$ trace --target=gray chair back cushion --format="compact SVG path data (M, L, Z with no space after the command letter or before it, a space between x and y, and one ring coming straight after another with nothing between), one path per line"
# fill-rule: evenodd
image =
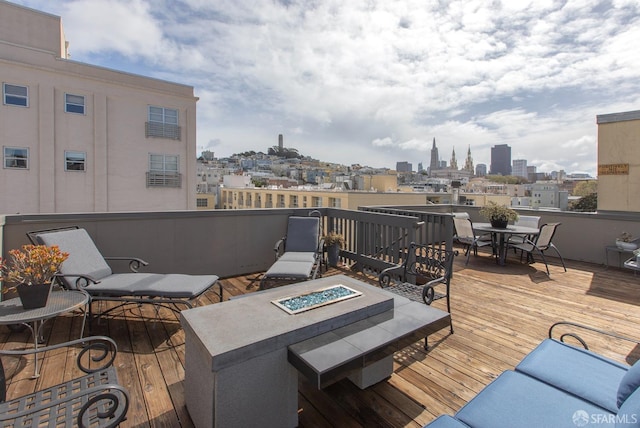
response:
M317 217L298 217L292 216L288 218L288 223L285 252L314 252L318 250L319 240L319 224L320 219Z
M102 279L112 274L112 271L95 245L93 241L85 229L75 229L71 230L64 230L52 232L45 232L37 235L38 242L48 246L57 245L61 251L69 253L68 259L64 261L60 269L60 274L81 274L90 276L95 279ZM63 278L64 282L71 288L75 288L75 278Z

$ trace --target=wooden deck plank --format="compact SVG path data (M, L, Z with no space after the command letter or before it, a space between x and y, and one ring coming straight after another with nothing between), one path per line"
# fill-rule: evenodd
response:
M363 391L346 380L319 391L301 377L299 384L300 427L346 426L421 427L442 413L452 414L503 371L512 368L545 337L551 323L562 320L580 322L628 336L637 336L637 326L640 322L640 278L629 271L577 262L567 262L568 273L564 271L557 258L550 261L551 277L544 275L544 263L522 264L510 253L506 266L497 266L489 254L481 252L465 265L465 257L456 257L451 289L452 316L455 334L445 329L429 337L430 350L424 351L422 340L394 354L394 373L389 379ZM116 366L121 383L129 389L132 399L128 417L121 427L177 426L193 428L184 400L184 333L175 312L162 308L157 313L149 306L129 306L115 311L94 327L93 334L104 334L115 338L119 348ZM77 375L74 371L76 350L50 352L44 357L41 379L32 379L33 357L19 358L3 357L9 381L8 396L20 395ZM640 352L633 344L605 340L585 333L594 350L621 361L634 362ZM67 340L79 334L80 316L64 315L49 324L45 330L47 340L51 343ZM226 298L258 290L260 273L221 280ZM33 346L29 332L12 332L0 326L0 349L27 348ZM376 285L375 276L342 268L332 268L325 275L346 274ZM198 305L217 304L219 299L209 290L199 301ZM433 306L444 308L444 301L436 301Z

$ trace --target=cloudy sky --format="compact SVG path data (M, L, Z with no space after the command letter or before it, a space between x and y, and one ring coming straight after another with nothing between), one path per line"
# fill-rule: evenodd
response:
M284 134L284 145L315 158L333 162L395 168L396 161L429 164L431 144L435 137L442 160L449 160L454 149L460 167L470 146L474 163L490 164L490 147L503 143L512 147L512 159L525 159L540 172L558 171L595 173L597 162L597 136L596 115L640 109L640 2L634 0L112 0L11 0L16 3L61 16L73 60L192 85L198 98L198 152L208 148L220 157L248 150L264 151L277 144L277 134Z

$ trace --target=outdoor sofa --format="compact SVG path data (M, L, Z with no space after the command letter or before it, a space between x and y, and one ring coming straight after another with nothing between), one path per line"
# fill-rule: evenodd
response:
M552 326L549 339L545 339L512 370L505 371L464 406L454 416L444 415L425 426L431 428L463 428L467 427L500 428L540 428L585 427L634 428L640 426L640 362L630 366L620 363L588 350L564 343L564 337L574 337L586 345L576 334L563 335L560 340L552 339ZM554 325L567 324L576 326L570 323L559 323Z

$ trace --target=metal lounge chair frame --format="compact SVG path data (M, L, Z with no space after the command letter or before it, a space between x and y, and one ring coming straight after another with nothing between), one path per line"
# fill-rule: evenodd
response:
M275 262L261 278L260 289L264 289L268 280L293 280L302 281L316 278L320 274L324 249L324 241L321 236L321 218L312 211L308 217L300 216L289 216L287 223L287 233L274 245Z
M10 400L6 400L6 381L4 367L0 359L0 426L23 427L43 426L52 427L116 427L126 416L129 405L129 395L126 389L119 384L115 368L112 364L117 354L117 345L111 338L104 336L93 336L31 350L1 350L0 355L23 355L52 350L82 344L84 348L78 352L76 361L78 368L85 374L67 382Z
M138 271L140 267L149 265L146 261L133 257L104 257L100 252L85 229L76 226L70 227L29 232L28 237L34 244L57 245L61 250L69 253L69 257L62 265L56 279L64 289L82 289L90 295L89 310L89 320L93 320L92 307L94 302L107 301L122 302L109 308L98 315L104 315L126 304L153 304L157 313L158 307L164 307L179 313L179 304L191 309L195 300L217 283L218 288L217 295L222 302L223 290L218 275L195 275L144 273ZM122 273L114 273L106 260L120 260L129 261L130 272Z
M447 312L451 313L450 298L450 283L453 271L454 256L458 253L436 246L411 243L400 264L383 270L378 277L379 285L386 290L418 302L430 305L435 300L446 298ZM451 321L449 333L453 334L453 326ZM427 342L425 337L425 350L427 347Z

